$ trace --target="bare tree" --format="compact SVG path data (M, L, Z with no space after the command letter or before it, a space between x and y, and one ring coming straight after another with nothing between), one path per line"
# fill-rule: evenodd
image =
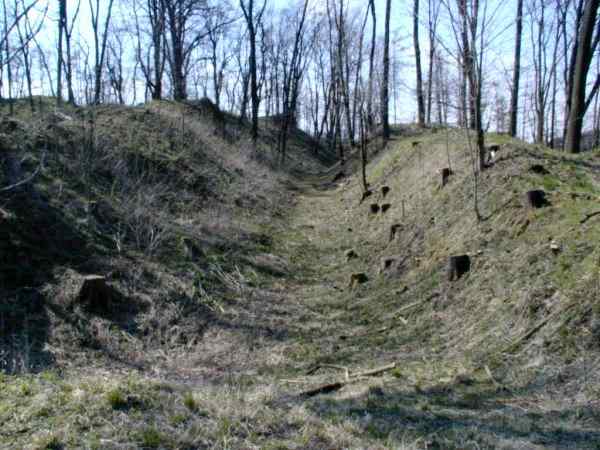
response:
M254 9L254 0L240 0L240 5L246 21L249 38L249 44L250 48L249 59L250 91L252 114L252 122L251 135L254 142L256 142L258 135L258 119L260 100L258 89L257 70L256 47L257 30L258 26L261 22L266 6L266 0L264 0L262 7L256 15Z
M571 93L565 143L565 149L572 153L578 153L581 148L581 136L585 112L591 101L591 95L586 101L586 82L594 51L598 44L600 38L599 34L593 39L596 26L598 11L600 4L600 0L585 0L578 31L577 44L573 50L572 66L570 70L572 75ZM599 88L595 87L596 92Z
M101 99L102 83L102 71L104 64L106 53L109 27L112 16L112 8L115 0L109 0L104 20L103 30L100 30L100 0L89 0L89 4L91 16L95 55L94 68L94 91L93 104L99 104Z
M416 70L416 85L417 107L417 125L423 127L425 120L425 109L422 77L421 58L419 38L419 0L414 0L413 9L413 39L415 56Z
M560 27L557 31L556 23L552 18L548 19L545 2L542 0L532 0L530 4L529 13L531 17L531 47L533 55L534 79L534 92L533 96L536 119L536 124L535 141L538 143L545 143L545 132L547 105L550 92L550 87L557 62L559 43L560 39L555 38L560 31ZM548 52L551 47L551 41L554 41L554 49L549 66L548 62Z
M518 103L520 74L520 67L522 36L523 10L523 0L517 0L516 28L514 60L513 79L511 89L511 100L510 119L509 132L510 136L515 137L517 133L518 113Z
M63 65L63 37L64 31L66 27L66 0L59 0L59 11L58 34L58 46L57 69L57 86L56 93L57 105L60 106L63 100L62 90L62 86L63 80L62 81Z
M283 114L279 138L279 150L282 164L285 162L288 134L291 123L296 125L296 115L297 103L301 81L306 65L304 58L304 54L306 47L304 26L306 19L308 4L308 0L305 0L297 22L290 61L283 73Z
M136 56L148 89L153 100L161 100L163 96L163 78L165 70L166 60L166 38L165 34L166 30L166 15L165 11L164 0L144 0L143 4L150 27L150 33L151 48L148 49L147 60L142 54L142 40L137 8L134 8L136 28L137 42Z
M440 3L436 0L428 0L428 25L429 47L429 61L427 85L426 123L431 124L432 107L434 78L434 63L436 59L437 39L437 28L439 20Z
M383 75L381 91L381 109L383 132L383 137L384 141L388 141L390 137L389 112L389 81L390 59L389 55L390 35L391 0L386 0L385 24L384 39L383 62Z

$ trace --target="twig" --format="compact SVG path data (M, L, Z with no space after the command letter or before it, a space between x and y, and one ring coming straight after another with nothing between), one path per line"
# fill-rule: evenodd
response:
M600 215L600 210L590 213L586 214L582 220L580 220L580 224L584 224L586 222L591 218L595 216Z
M485 365L484 368L485 371L488 376L494 385L496 387L500 387L500 385L495 379L488 365Z

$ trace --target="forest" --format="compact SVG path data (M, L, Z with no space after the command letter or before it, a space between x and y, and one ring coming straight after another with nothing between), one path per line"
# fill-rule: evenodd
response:
M9 449L203 449L598 450L600 434L600 0L0 0L0 449Z
M580 0L485 0L416 0L395 5L371 0L362 5L341 1L297 2L182 0L97 0L59 1L57 5L46 1L3 0L1 94L10 106L12 98L29 98L32 110L36 108L33 96L51 96L74 105L131 104L163 99L182 100L207 97L219 108L250 119L256 137L259 116L279 116L284 130L295 124L334 148L337 142L346 141L352 146L359 140L361 116L371 132L379 125L384 135L389 135L389 111L422 125L451 124L475 130L500 132L575 153L582 149L581 134L585 128L583 148L598 145L600 127L597 94L599 86L597 4ZM280 151L286 152L283 138Z

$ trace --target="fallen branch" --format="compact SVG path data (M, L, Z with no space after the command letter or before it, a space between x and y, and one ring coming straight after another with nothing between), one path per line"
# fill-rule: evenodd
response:
M599 215L600 215L600 210L590 213L586 214L582 220L581 219L580 224L583 224L593 217Z
M352 374L352 377L361 377L378 375L385 372L393 369L397 367L395 362L384 366L370 370L357 373L356 374Z
M542 320L536 325L520 337L506 347L502 352L502 353L511 351L518 347L521 343L525 341L542 328L548 323L552 321L561 314L564 313L574 306L575 306L575 302L566 307L559 310Z
M396 367L396 363L392 363L381 367L369 370L360 372L350 375L346 368L346 380L344 381L331 382L311 389L300 394L301 396L312 397L321 394L331 393L339 390L346 385L352 383L364 380L366 377L378 375L385 372L393 369ZM316 369L310 369L309 374L315 373ZM326 366L340 369L340 366ZM318 369L321 366L317 366Z
M18 182L0 189L0 193L8 192L13 190L19 187L29 183L36 177L43 168L45 156L45 152L44 152L41 159L39 164L35 171L28 177Z
M344 371L346 380L350 379L349 378L349 370L347 367L328 364L319 364L312 368L307 371L306 375L312 375L322 368L329 368Z
M396 311L396 314L399 314L403 312L421 304L425 302L422 301L419 301L405 306Z
M321 394L324 394L334 392L340 389L349 382L337 382L335 383L331 383L320 386L304 392L301 394L302 396L311 397Z

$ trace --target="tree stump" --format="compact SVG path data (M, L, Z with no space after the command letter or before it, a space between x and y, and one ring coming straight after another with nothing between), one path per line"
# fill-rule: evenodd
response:
M82 286L77 297L77 301L88 309L96 311L104 311L108 310L111 301L113 297L113 291L106 283L106 279L104 276L94 275L89 275L84 277Z
M184 237L182 239L183 251L186 257L187 258L195 262L196 262L204 258L204 253L200 247L190 238Z
M491 165L495 162L496 156L500 149L500 146L496 144L493 144L486 147L487 155L487 160L486 165Z
M529 167L528 171L537 174L542 175L546 175L550 173L543 165L539 164L534 164Z
M358 254L352 249L345 251L345 256L347 260L348 261L349 261L358 257Z
M467 255L459 255L455 256L450 256L448 262L448 281L455 281L461 278L462 276L470 271L471 265L470 257Z
M449 178L452 173L451 169L449 168L442 168L441 171L441 187L443 188L448 182Z
M386 196L390 191L390 187L388 186L382 186L381 189L382 197L385 198Z
M388 272L396 266L399 259L397 256L389 256L381 258L380 263L380 273L384 274L384 273Z
M378 204L374 203L370 205L370 212L373 214L377 214L380 210L380 206Z
M390 242L395 239L395 238L397 234L402 228L402 224L392 224L390 228L390 239L389 237Z
M386 203L381 205L381 212L384 214L390 209L392 205L390 203Z
M355 274L351 274L349 286L352 290L353 289L360 284L365 284L368 280L368 276L364 273L353 273Z
M533 209L540 208L548 205L549 204L546 198L546 193L542 190L534 190L526 192L525 197L526 204L528 208Z
M345 173L342 171L340 171L334 176L333 181L334 183L339 181L345 178Z

